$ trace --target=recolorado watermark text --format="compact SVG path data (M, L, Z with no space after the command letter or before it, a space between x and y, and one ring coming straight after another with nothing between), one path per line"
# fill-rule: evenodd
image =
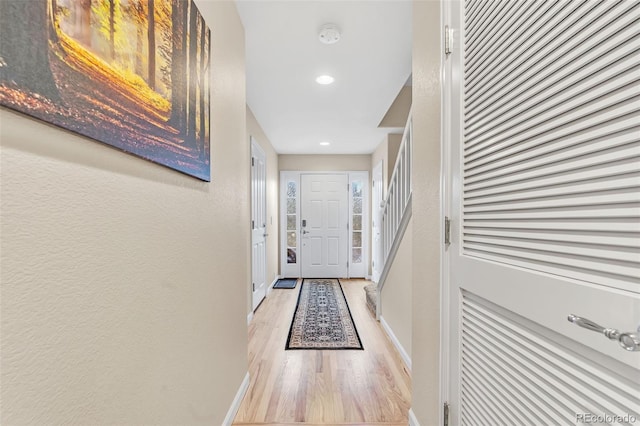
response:
M633 415L627 414L623 415L605 414L583 413L576 413L576 422L579 424L632 424L637 422L637 418Z

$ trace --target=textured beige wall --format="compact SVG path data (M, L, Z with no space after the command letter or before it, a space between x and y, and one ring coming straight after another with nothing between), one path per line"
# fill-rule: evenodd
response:
M374 168L382 161L383 163L382 175L383 179L383 196L385 196L387 191L388 183L388 136L385 136L376 149L371 155L371 167L372 173Z
M412 258L413 240L412 236L413 228L413 220L410 218L406 231L384 285L382 292L382 316L387 323L402 346L409 355L411 355L412 345L412 276L413 272L412 267Z
M412 177L413 181L413 264L412 315L413 319L412 336L412 409L421 425L437 425L439 416L439 391L440 265L440 176L441 141L440 136L441 99L441 45L440 2L415 0L413 4L413 159Z
M282 171L286 170L291 171L371 171L371 155L295 155L287 154L285 155L279 155L279 169Z
M387 153L388 160L387 164L388 166L387 177L388 175L387 181L389 185L392 176L395 165L402 140L402 134L388 134L388 155Z
M404 127L406 123L410 110L412 102L412 86L403 86L399 93L380 123L378 127Z
M266 177L267 195L267 244L266 248L267 252L267 284L270 285L278 274L279 268L279 235L278 231L279 227L279 181L278 156L266 135L258 122L249 107L247 105L247 131L248 137L253 136L264 151L266 155L267 166ZM251 312L252 306L251 294L249 291L248 306L248 311Z
M381 161L383 161L383 180L384 182L383 193L385 197L393 172L398 153L402 140L402 135L398 134L388 134L381 142L376 149L371 155L371 170Z
M247 370L246 304L249 273L248 145L246 141L244 32L233 2L198 0L198 5L212 31L212 183L205 183L166 168L6 110L0 110L1 168L1 391L2 425L176 425L220 425Z

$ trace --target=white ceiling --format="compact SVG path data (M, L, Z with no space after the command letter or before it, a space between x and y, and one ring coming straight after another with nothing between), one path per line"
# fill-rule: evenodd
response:
M360 154L371 153L390 130L377 127L411 72L411 2L402 0L335 1L319 0L259 1L237 0L237 7L244 25L246 34L247 103L277 152L285 154ZM332 45L322 44L318 38L319 28L326 23L338 24L342 34L340 42ZM325 86L317 84L314 79L323 73L335 76L335 83ZM328 147L318 145L322 141L331 141Z

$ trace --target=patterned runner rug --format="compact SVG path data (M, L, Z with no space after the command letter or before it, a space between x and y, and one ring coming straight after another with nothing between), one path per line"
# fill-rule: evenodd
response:
M335 279L305 279L302 284L296 309L293 318L287 342L286 349L363 349L362 345L339 280Z

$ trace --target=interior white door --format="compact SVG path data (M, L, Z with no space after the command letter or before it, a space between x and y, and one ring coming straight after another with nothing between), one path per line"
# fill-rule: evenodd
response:
M252 303L254 311L266 295L267 286L266 277L266 239L267 235L266 230L267 219L266 208L266 157L264 152L252 136L251 141L251 153L252 157L251 176L251 192L252 210L251 221L252 255Z
M640 324L640 86L639 23L640 1L527 2L472 0L448 3L450 24L455 31L453 53L445 61L446 92L450 96L451 144L452 243L447 252L450 257L450 406L451 424L476 425L526 424L629 424L640 421L640 352L631 352ZM571 314L629 334L619 339L615 332L583 328L567 320Z
M348 247L348 174L302 174L301 179L301 217L302 250L301 257L303 278L336 278L347 277Z
M384 193L383 192L384 187L383 176L383 161L380 161L374 168L372 174L372 255L372 280L377 283L380 277L383 260L382 259L382 239L381 230L382 221Z

